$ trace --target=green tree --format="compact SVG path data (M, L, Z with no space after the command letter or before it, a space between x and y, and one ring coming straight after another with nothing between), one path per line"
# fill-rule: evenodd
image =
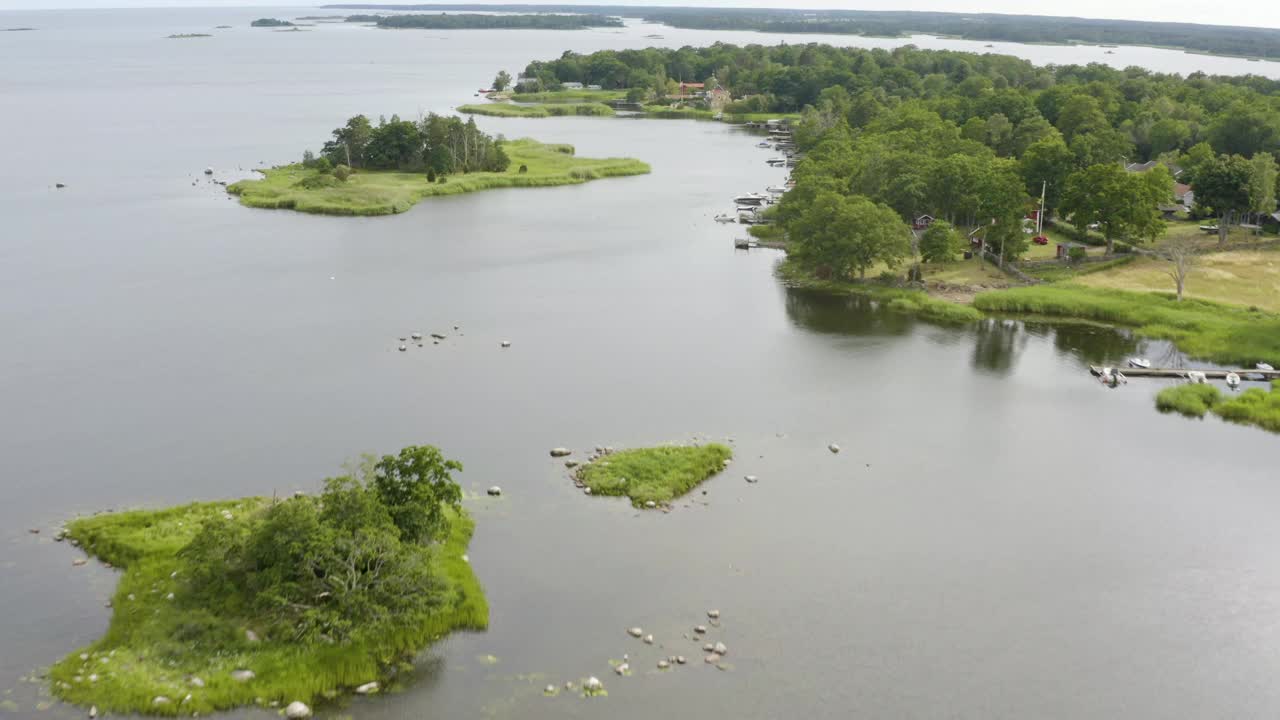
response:
M363 167L366 147L373 136L373 128L368 118L362 114L349 119L346 125L333 131L333 139L325 144L321 152L335 164L344 164L354 168Z
M866 270L879 261L894 267L910 255L911 243L908 229L894 210L862 196L845 196L825 190L815 198L812 204L794 224L788 236L797 240L797 260L825 274L844 279L855 273L864 279Z
M496 90L500 92L504 91L511 86L512 78L510 74L507 71L503 70L498 72L491 86Z
M1251 211L1260 215L1268 215L1276 211L1277 203L1277 165L1274 156L1268 153L1257 153L1251 160L1252 171L1250 187L1250 194L1252 202Z
M919 247L921 258L926 262L949 262L959 253L962 247L959 234L948 222L937 220L925 230L920 240Z
M1154 239L1164 232L1165 226L1158 208L1160 204L1168 201L1172 194L1172 178L1162 166L1145 173L1131 173L1116 164L1109 163L1089 167L1072 175L1068 180L1061 209L1081 232L1086 232L1090 225L1097 224L1106 238L1108 255L1114 252L1114 240L1122 238L1137 240Z
M1039 141L1027 148L1019 163L1019 169L1029 196L1038 197L1044 192L1046 210L1055 209L1059 206L1068 178L1074 170L1075 157L1059 135Z
M439 449L429 446L412 446L402 449L397 456L385 455L374 465L371 485L405 540L424 544L440 539L449 531L445 508L460 509L461 489L452 479L451 471L462 471L462 465L455 461L445 459Z
M1252 206L1250 192L1254 171L1249 161L1238 155L1220 155L1212 161L1198 168L1194 180L1196 205L1210 209L1218 217L1219 247L1226 245L1230 223L1234 215L1248 211Z
M982 176L978 189L978 216L980 220L990 222L986 232L986 245L997 249L1002 259L1017 259L1026 251L1028 244L1021 219L1025 216L1029 199L1016 162L1008 159L1000 159L991 163L986 173Z
M1148 140L1150 144L1150 151L1152 155L1160 155L1167 152L1181 150L1192 137L1190 126L1184 121L1172 118L1164 118L1153 123L1148 133Z

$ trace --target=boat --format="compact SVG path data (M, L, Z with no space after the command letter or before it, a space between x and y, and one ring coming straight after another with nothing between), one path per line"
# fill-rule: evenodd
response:
M1255 370L1266 371L1274 371L1274 367L1272 365L1262 362L1260 362L1255 365Z
M770 186L766 188L766 191L773 195L781 195L787 192L788 188L780 186Z
M749 249L758 247L757 241L747 238L735 238L734 245L736 249Z
M1201 371L1189 371L1186 376L1189 381L1193 384L1203 384L1207 383L1207 377L1205 373Z
M1233 372L1231 372L1224 377L1229 388L1234 389L1238 388L1241 383L1241 379L1239 375Z
M731 216L723 214L715 216L714 221L721 223L735 223L736 219Z
M1134 357L1128 359L1128 363L1131 367L1143 369L1151 369L1151 362L1145 358Z
M757 148L768 149L771 147L770 143L767 141L762 141L757 144Z
M744 224L754 224L760 221L755 207L740 207L737 209L738 215L738 222Z
M1103 367L1099 374L1099 381L1104 384L1114 388L1121 384L1127 384L1127 379L1122 373L1115 369L1110 367Z
M766 161L768 165L776 167L784 166L787 162L787 158L771 158Z
M772 199L767 195L756 193L748 193L734 198L734 202L740 206L757 206L765 204Z

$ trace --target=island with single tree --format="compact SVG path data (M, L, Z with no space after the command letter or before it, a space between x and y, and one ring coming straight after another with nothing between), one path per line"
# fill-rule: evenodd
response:
M597 14L507 14L503 15L487 14L439 14L356 15L348 16L345 20L352 23L372 23L381 28L398 29L433 29L444 30L467 29L513 29L568 30L592 28L621 28L623 24L620 18Z
M104 636L55 664L48 673L55 696L100 713L197 716L244 706L283 708L289 718L307 717L311 706L350 692L369 694L394 689L398 677L424 647L456 630L485 630L489 605L465 554L474 525L461 506L462 492L451 475L462 468L431 446L416 446L366 462L352 473L327 480L321 495L203 502L163 510L122 512L82 518L67 524L64 537L90 555L123 571L113 599L111 624Z
M501 188L528 188L578 184L602 178L647 174L650 170L648 164L628 158L593 159L577 157L571 145L539 143L531 138L509 141L484 134L472 121L431 114L416 122L393 117L374 124L366 116L356 116L335 131L318 156L308 151L300 163L264 170L264 178L239 181L227 187L244 205L257 208L281 208L313 213L340 215L382 215L405 212L423 198Z

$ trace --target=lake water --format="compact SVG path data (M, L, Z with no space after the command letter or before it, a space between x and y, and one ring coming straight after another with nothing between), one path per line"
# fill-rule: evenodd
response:
M0 135L9 140L0 185L0 609L0 716L78 718L84 711L47 702L31 674L102 633L116 576L50 540L50 529L79 512L311 489L358 454L432 442L463 463L469 493L500 484L506 497L468 502L480 525L469 555L490 596L492 627L433 647L409 690L336 711L360 718L783 718L1274 717L1280 710L1280 442L1258 430L1158 415L1151 406L1159 381L1108 391L1087 375L1087 364L1172 352L1103 328L1047 328L995 320L972 328L941 328L849 301L785 291L772 276L778 253L732 251L733 229L711 222L733 195L780 181L748 134L720 124L673 121L478 119L487 131L575 144L583 156L635 156L653 164L652 175L535 191L499 191L429 201L395 218L345 219L243 209L200 175L211 164L219 177L295 158L352 114L442 112L469 100L497 71L572 50L643 46L656 31L671 45L775 40L757 35L632 27L623 32L387 32L337 24L289 35L245 27L254 17L310 14L297 8L0 14L0 26L35 25L37 32L0 34ZM732 437L736 463L665 516L577 493L548 448L641 445ZM1274 65L1147 49L1021 47L1018 54L1044 61L1142 62L1163 70L1274 73ZM732 670L708 668L685 633L719 607ZM541 686L593 675L606 680L608 699L542 698ZM397 353L397 337L416 331L449 333L443 344ZM690 655L694 665L660 675L648 672L666 654ZM211 39L166 40L169 33L206 31L219 23L235 26ZM607 661L631 653L635 677L614 678ZM655 634L662 650L626 637L633 624Z

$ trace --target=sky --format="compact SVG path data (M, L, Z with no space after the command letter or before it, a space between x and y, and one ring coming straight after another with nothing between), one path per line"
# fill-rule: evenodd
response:
M1273 0L1222 0L1218 3L1199 0L1078 0L1068 3L1039 0L801 0L797 2L782 0L601 0L597 4L622 5L677 5L707 7L795 7L825 9L911 10L1053 15L1068 15L1078 17L1167 21L1280 28L1280 3ZM315 6L331 2L384 2L390 4L434 1L430 0L0 0L0 10L25 9L140 7ZM592 4L583 0L543 0L550 3ZM485 0L457 0L485 4ZM534 2L538 0L505 0L512 2Z

